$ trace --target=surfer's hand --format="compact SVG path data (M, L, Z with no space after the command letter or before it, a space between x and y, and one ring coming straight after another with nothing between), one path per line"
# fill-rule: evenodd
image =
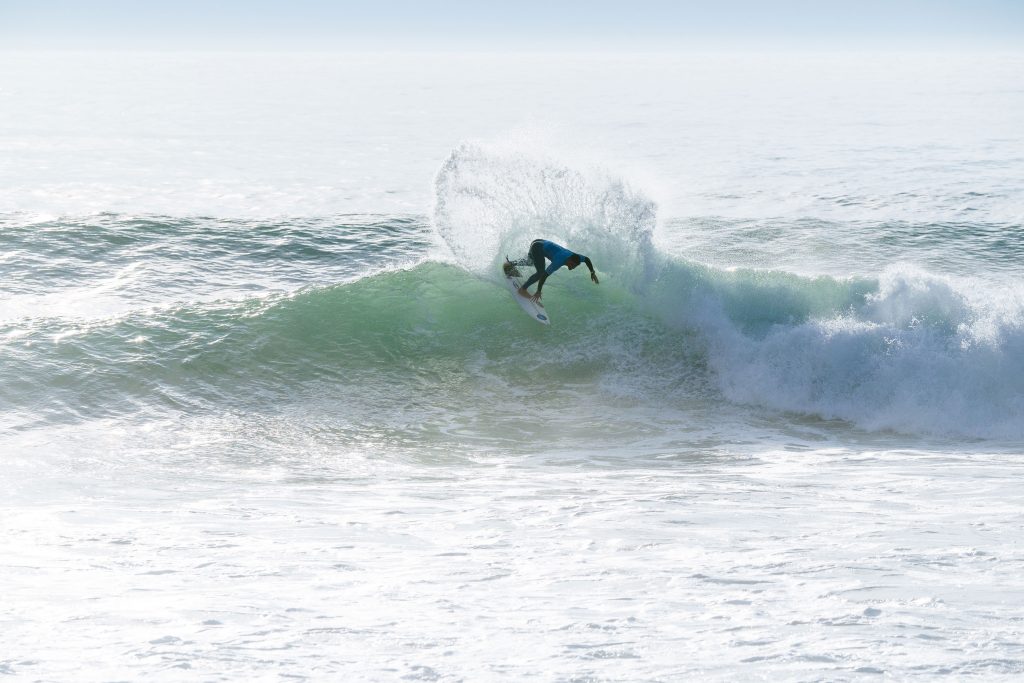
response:
M599 281L596 272L591 271L591 277L592 281L596 284L599 284Z
M536 303L540 301L541 297L541 294L542 293L538 292L530 296L531 300Z

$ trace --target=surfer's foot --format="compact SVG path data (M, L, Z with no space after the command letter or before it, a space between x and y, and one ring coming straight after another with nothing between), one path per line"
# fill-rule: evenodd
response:
M520 287L518 291L519 295L527 298L531 297L531 296L530 292L524 287Z

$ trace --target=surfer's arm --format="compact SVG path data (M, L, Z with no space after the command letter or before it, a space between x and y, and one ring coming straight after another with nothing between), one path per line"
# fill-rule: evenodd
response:
M592 281L596 284L599 284L599 281L591 261L588 256L584 258L584 264L588 267Z

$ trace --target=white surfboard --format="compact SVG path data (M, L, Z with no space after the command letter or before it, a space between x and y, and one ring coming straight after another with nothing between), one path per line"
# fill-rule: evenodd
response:
M549 325L550 321L547 313L544 307L540 302L536 302L529 298L521 296L518 292L521 286L522 278L521 274L516 266L507 260L503 267L503 271L507 285L512 293L513 297L519 305L528 315L542 324Z

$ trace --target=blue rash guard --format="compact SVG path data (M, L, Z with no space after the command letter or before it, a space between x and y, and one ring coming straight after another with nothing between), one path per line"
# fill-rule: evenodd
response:
M523 285L525 289L540 279L542 273L549 276L565 265L566 261L575 253L558 244L548 240L535 240L531 245L529 253L536 271ZM551 263L544 269L544 258ZM581 263L587 258L582 255L578 254Z

